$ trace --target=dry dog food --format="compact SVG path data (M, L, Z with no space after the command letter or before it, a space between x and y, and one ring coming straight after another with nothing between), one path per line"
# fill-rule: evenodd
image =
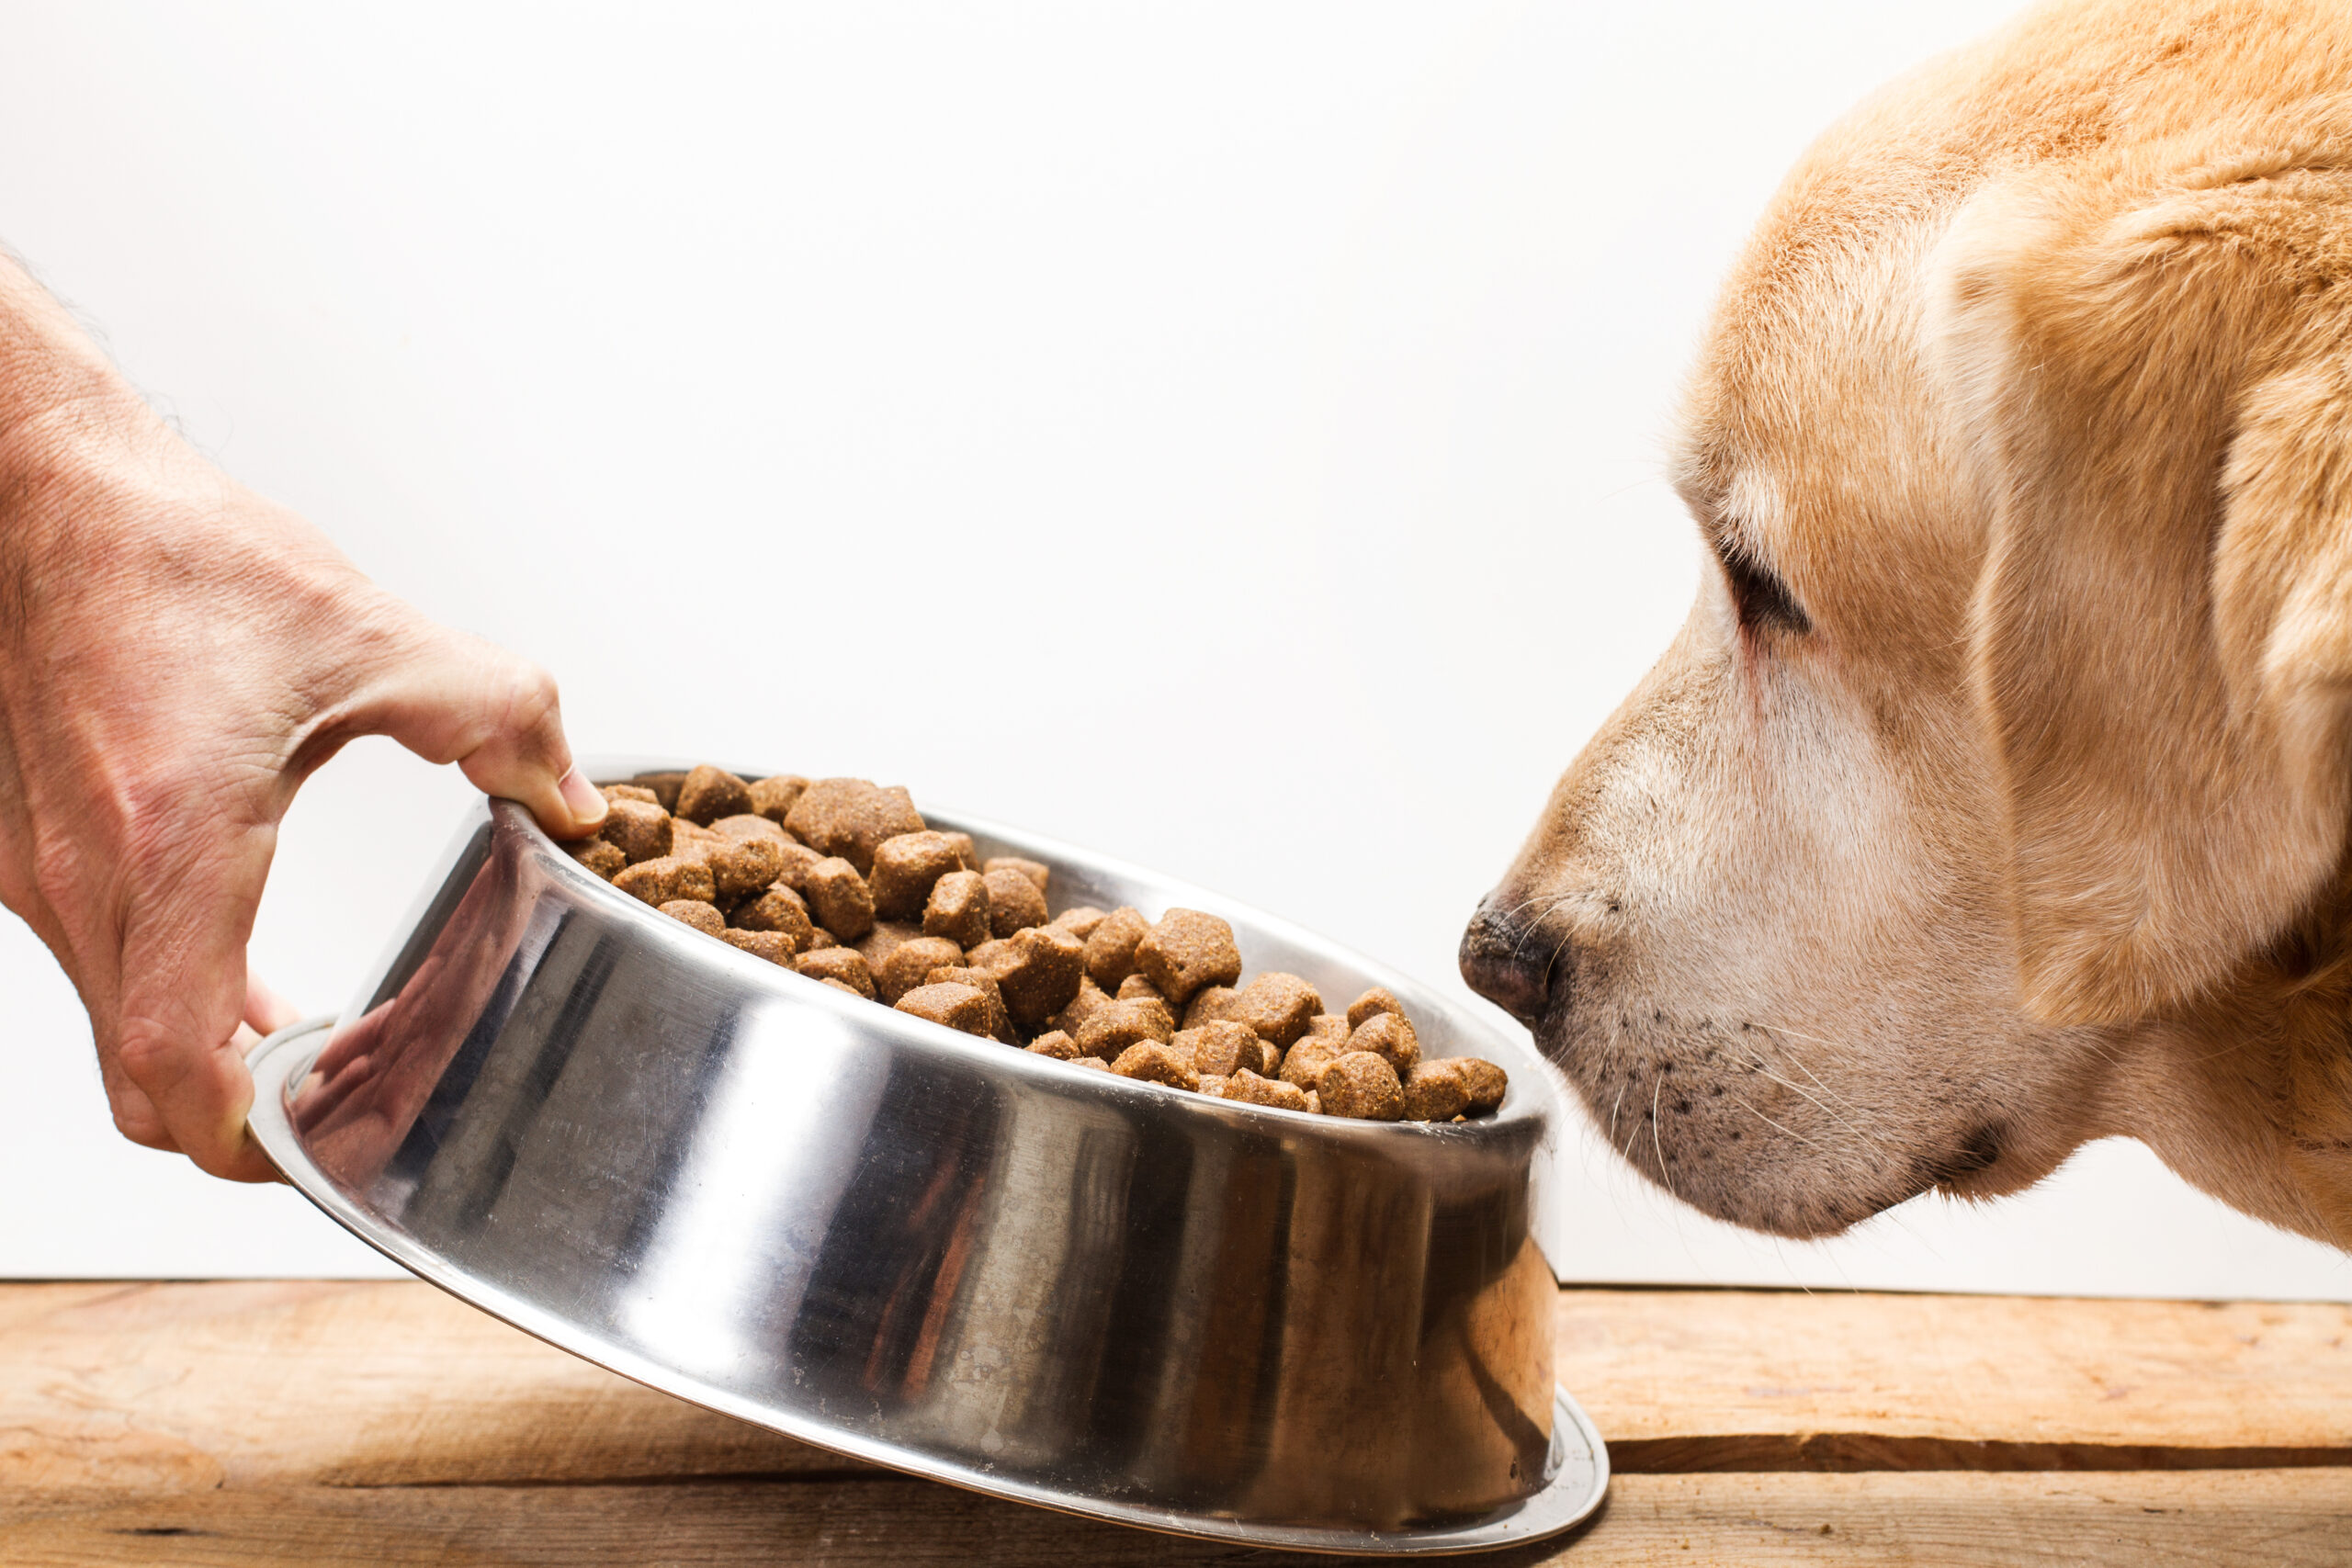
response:
M1396 997L1375 987L1334 1013L1315 987L1297 976L1270 971L1247 979L1229 923L1206 912L1172 908L1153 921L1133 908L1051 909L1051 870L1036 861L1000 856L979 863L968 835L930 829L903 789L853 779L742 778L708 764L604 787L611 811L598 837L566 849L587 870L695 931L818 982L970 1034L1124 1077L1261 1106L1371 1121L1452 1121L1495 1111L1509 1088L1503 1068L1476 1057L1424 1058L1415 1028Z

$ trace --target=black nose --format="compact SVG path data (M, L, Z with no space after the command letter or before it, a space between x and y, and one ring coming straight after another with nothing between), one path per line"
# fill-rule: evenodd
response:
M1490 896L1477 908L1465 931L1457 954L1461 974L1472 989L1493 1001L1532 1028L1544 1011L1552 982L1554 949L1540 934L1519 923Z

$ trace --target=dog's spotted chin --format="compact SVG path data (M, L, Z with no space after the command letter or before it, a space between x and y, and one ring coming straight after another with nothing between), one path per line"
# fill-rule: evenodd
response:
M1602 1134L1636 1169L1668 1192L1717 1219L1799 1240L1832 1235L1931 1189L1963 1197L1990 1197L2021 1184L2002 1180L2003 1136L1990 1122L1973 1126L1925 1151L1894 1147L1876 1111L1841 1104L1768 1029L1750 1021L1674 1016L1661 1008L1627 1005L1598 1010L1560 996L1533 1026L1537 1043L1572 1082Z

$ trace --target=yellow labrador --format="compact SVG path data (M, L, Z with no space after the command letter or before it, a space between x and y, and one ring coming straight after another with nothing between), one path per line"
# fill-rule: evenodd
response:
M2089 1137L2134 1134L2194 1183L2264 1220L2352 1247L2352 886L2344 865L2352 801L2352 7L2324 0L2055 4L1884 90L1826 136L1790 176L1724 288L1682 412L1674 477L1716 558L1679 638L1563 777L1532 836L1464 935L1464 976L1531 1024L1619 1149L1670 1191L1719 1216L1793 1236L1829 1233L1928 1188L1983 1197L2033 1182Z

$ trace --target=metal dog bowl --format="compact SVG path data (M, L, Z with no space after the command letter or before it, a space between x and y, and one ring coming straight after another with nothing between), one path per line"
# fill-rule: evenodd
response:
M1607 1453L1583 1412L1553 1384L1554 1281L1532 1227L1555 1102L1533 1051L1401 976L1233 902L1046 840L940 813L932 821L1053 867L1053 906L1196 907L1231 920L1248 968L1297 972L1338 1003L1375 983L1402 998L1431 1055L1482 1054L1510 1069L1511 1093L1496 1116L1457 1125L1365 1124L1188 1095L1035 1057L858 999L714 942L596 879L556 848L517 806L492 801L472 811L415 916L342 1023L299 1025L256 1048L254 1132L288 1179L341 1224L409 1269L527 1332L645 1384L823 1448L1006 1498L1185 1535L1302 1550L1420 1554L1492 1549L1567 1529L1599 1505Z

